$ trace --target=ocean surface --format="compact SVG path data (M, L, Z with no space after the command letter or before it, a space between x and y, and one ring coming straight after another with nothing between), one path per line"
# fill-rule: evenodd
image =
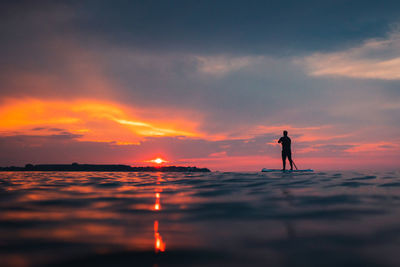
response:
M149 266L153 267L172 266L395 266L400 266L400 172L326 172L302 173L143 173L66 172L0 172L0 266Z

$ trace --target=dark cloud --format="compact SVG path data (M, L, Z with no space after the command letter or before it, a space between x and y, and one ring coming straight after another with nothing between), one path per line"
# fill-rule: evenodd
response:
M77 8L79 16L76 23L85 34L96 36L109 41L118 40L118 43L156 49L180 51L184 50L210 53L214 52L269 53L289 54L299 50L318 50L335 49L345 43L357 42L366 38L381 36L388 30L388 26L399 19L400 2L396 1L320 1L316 0L308 1L180 1L112 1L83 1Z
M41 127L35 127L31 129L33 130L31 131L44 131L48 130L46 131L57 132L64 132L64 134L68 134L70 133L64 130L66 129L57 128Z
M47 130L51 131L58 132L66 131L64 129L58 128L50 128Z
M207 53L282 54L298 54L298 51L323 50L336 49L367 38L383 36L389 30L391 23L397 22L400 17L400 3L396 1L344 1L319 1L315 0L305 1L191 1L184 0L173 1L89 1L2 1L2 28L9 36L3 36L4 40L16 38L20 40L31 41L44 35L55 35L81 39L83 45L88 40L95 39L99 43L105 42L117 44L119 46L133 46L146 49L169 51L183 51L199 53Z
M31 129L34 131L40 131L45 130L48 128L42 127L36 127Z

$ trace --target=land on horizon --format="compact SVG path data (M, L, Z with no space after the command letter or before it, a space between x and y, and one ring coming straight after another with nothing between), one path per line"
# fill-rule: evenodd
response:
M6 167L0 167L0 171L86 171L109 172L210 172L209 168L202 168L187 166L132 166L120 164L83 164L74 163L70 164L39 164L35 165L31 164L26 164L25 167L18 167L14 166Z

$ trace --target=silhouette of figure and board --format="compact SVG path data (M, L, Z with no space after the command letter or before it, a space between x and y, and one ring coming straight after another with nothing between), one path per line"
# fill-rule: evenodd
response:
M283 131L283 135L278 141L282 146L282 154L281 152L282 159L282 163L283 167L281 170L264 168L263 167L262 172L269 172L284 171L288 171L293 172L291 171L300 172L310 172L314 171L311 169L307 169L299 170L296 165L292 159L291 144L291 140L288 135L288 134L287 130ZM290 170L286 170L286 160L287 158L290 164ZM293 170L293 166L295 166L296 170Z
M290 165L290 170L293 170L293 163L291 155L291 140L288 136L288 132L286 131L287 130L283 131L283 136L279 139L278 144L279 142L282 146L282 155L283 169L281 170L285 170L286 168L286 158L288 158Z

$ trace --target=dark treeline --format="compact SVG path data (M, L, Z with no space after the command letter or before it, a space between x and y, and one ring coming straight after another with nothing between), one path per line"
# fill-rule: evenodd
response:
M96 164L82 164L75 163L71 164L42 164L36 165L28 164L23 167L17 167L13 166L9 167L0 167L0 171L88 171L111 172L210 172L210 170L206 168L189 167L179 166L157 166L133 167L128 165Z

